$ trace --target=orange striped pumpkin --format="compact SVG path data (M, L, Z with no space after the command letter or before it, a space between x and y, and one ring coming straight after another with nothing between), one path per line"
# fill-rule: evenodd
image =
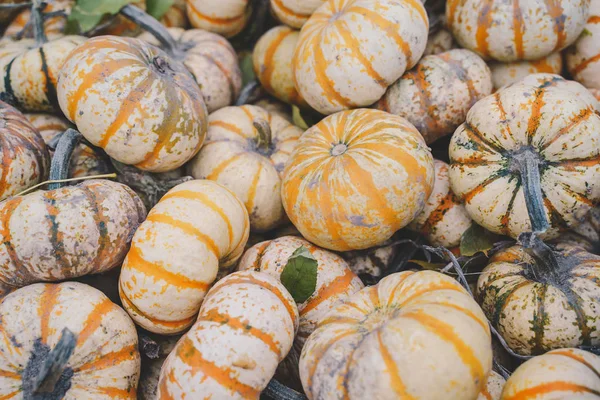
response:
M469 50L455 49L441 54L428 56L421 59L415 68L407 72L397 81L388 88L386 92L376 105L376 108L405 118L415 126L423 136L427 143L431 143L441 137L452 133L465 120L467 112L478 101L492 92L491 72L485 62L477 55Z
M572 348L566 348L549 352L543 355L532 358L517 368L507 381L502 393L501 400L524 400L528 399L545 400L566 399L591 400L600 398L600 357L583 350Z
M558 74L562 72L563 65L562 54L559 52L555 52L546 57L532 61L518 61L505 63L499 62L490 62L489 65L492 75L492 79L494 90L517 82L531 74L541 73Z
M161 18L160 21L162 24L169 28L184 28L188 25L188 21L186 9L186 0L174 0L172 5L165 13Z
M304 389L309 399L417 399L475 399L484 386L492 364L492 350L489 326L482 311L462 286L450 277L433 271L407 271L387 276L375 286L367 287L330 311L320 322L305 344L300 361L300 372Z
M506 380L499 374L492 370L489 375L485 385L476 400L501 400L502 390L505 384Z
M308 20L302 28L294 56L293 65L294 82L299 93L311 107L323 114L330 114L342 110L370 105L379 99L390 85L416 64L425 50L429 24L425 10L420 0L327 0Z
M590 0L561 0L512 1L508 2L500 0L448 0L446 9L447 23L452 33L460 46L476 52L484 58L507 62L512 61L540 59L565 48L574 42L583 30L589 12Z
M556 74L542 73L528 75L514 84L521 84L548 87L554 87L563 90L567 90L593 108L600 112L600 103L592 91L575 81L567 80L561 76Z
M443 246L449 248L459 246L463 233L471 227L472 221L464 207L451 190L448 174L449 166L445 163L435 159L435 169L436 173L433 191L428 200L422 213L418 215L408 228L421 233L426 237L429 243L435 246Z
M42 138L40 134L21 112L0 100L0 154L2 158L0 165L0 201L17 194L47 179L50 167L50 156Z
M0 301L0 355L0 398L7 399L34 398L44 396L49 399L91 399L98 400L121 399L135 399L140 369L137 334L134 325L126 313L99 291L87 285L74 282L66 282L59 284L34 284L15 291ZM32 395L32 381L48 358L48 354L57 344L64 328L68 328L76 337L76 344L66 367L51 393Z
M590 15L583 32L573 46L566 51L566 64L569 71L573 78L588 88L600 89L600 1L596 0L590 0Z
M242 84L241 73L236 52L228 41L220 35L198 29L184 30L180 28L169 28L168 32L178 44L180 51L174 55L179 59L191 73L200 88L209 113L234 103L239 95ZM146 32L137 37L160 48L158 40L150 33Z
M301 28L308 19L326 0L270 0L271 10L278 20L290 27L298 29Z
M301 129L257 106L245 105L238 107L226 107L209 115L209 126L206 145L188 165L189 174L198 179L210 179L228 188L244 202L250 216L250 226L253 231L262 232L273 229L286 220L281 198L281 174L288 159L302 133ZM270 132L269 137L265 139L264 134L252 124L263 123Z
M296 89L293 82L292 61L293 55L299 36L299 31L293 29L286 26L277 26L264 33L256 44L253 51L253 59L254 71L262 86L266 91L275 97L287 103L295 104L301 106L306 106L305 102Z
M292 222L305 238L319 246L329 249L340 251L363 249L378 245L390 238L392 234L412 221L423 209L432 190L434 178L434 165L432 156L422 137L414 127L403 118L377 110L359 109L337 113L326 118L305 132L300 139L284 171L282 186L282 198L285 211Z
M219 281L207 294L196 323L188 333L183 336L165 362L161 371L157 399L209 398L220 399L257 399L274 374L278 364L285 358L291 347L298 324L298 311L292 297L277 279L267 274L253 271L235 272Z
M124 307L136 323L149 331L162 334L173 334L181 332L193 324L205 294L213 283L220 269L226 271L234 266L244 249L249 233L248 215L241 201L231 192L217 183L206 180L192 180L179 185L169 191L150 212L133 237L131 247L123 263L119 283L120 296Z
M4 37L13 37L22 31L30 20L31 13L30 9L26 9L18 13L18 14L14 19L6 28L4 32ZM66 25L66 18L59 16L47 18L44 21L44 31L47 35L63 33ZM63 11L68 15L74 2L73 0L46 0L47 6L43 9L44 13ZM29 35L25 35L25 37L33 37L30 33Z
M138 39L112 36L102 36L89 39L70 54L61 70L58 86L58 96L61 109L67 118L76 124L77 128L91 143L104 149L108 155L120 162L151 172L164 172L178 168L194 156L202 145L206 131L207 113L200 89L191 75L182 64L169 58L163 51Z
M228 38L233 36L240 32L246 25L250 16L251 10L249 0L229 0L225 2L219 0L186 0L188 18L191 24L195 28L203 29L220 34Z

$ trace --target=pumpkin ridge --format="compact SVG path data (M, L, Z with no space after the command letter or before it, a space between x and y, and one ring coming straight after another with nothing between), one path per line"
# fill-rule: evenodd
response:
M472 311L453 303L443 301L439 301L433 302L429 301L427 302L413 302L410 306L419 305L436 305L451 308L461 312L470 317L478 323L485 331L489 331L488 321L483 321L474 313Z
M10 371L0 370L0 377L3 377L16 380L21 380L21 375ZM8 398L10 398L9 396Z
M9 170L11 166L13 159L11 156L12 151L9 152L9 143L12 150L12 146L5 135L0 135L0 147L2 151L2 165L3 167L0 171L0 198L2 198L7 188L7 182Z
M96 226L99 235L98 242L98 246L95 259L95 265L91 267L91 271L100 272L101 265L104 260L113 257L113 249L108 249L111 244L108 234L107 223L111 219L103 214L103 208L101 209L96 195L90 188L85 185L81 185L80 188L89 201L89 204L92 211L92 216Z
M561 5L560 1L552 0L544 0L543 2L546 8L554 23L554 31L557 37L557 42L553 50L553 52L560 50L564 45L565 40L566 42L565 22L564 15L564 10Z
M85 390L93 390L100 393L108 396L111 398L115 398L136 399L136 387L132 386L127 389L123 389L115 387L94 387L90 388L89 386L75 385Z
M513 22L514 38L515 48L518 59L524 59L524 49L523 45L524 29L524 23L519 0L514 0L512 5L513 9Z
M55 85L56 83L50 75L47 62L46 57L43 46L41 46L38 51L39 51L43 75L45 78L45 89L44 93L46 97L50 103L55 109L59 109L57 98L57 94Z
M403 289L402 285L408 278L414 274L414 272L412 271L406 271L402 273L405 275L401 277L403 278L399 280L398 280L395 285L394 287L387 297L388 297L388 302L385 306L389 307L394 303L397 291ZM346 304L351 305L358 309L358 311L362 312L364 315L365 311L359 308L353 303L348 303Z
M567 302L570 307L575 313L578 326L581 332L581 337L582 345L587 346L591 346L591 334L593 330L588 327L587 322L587 316L584 311L581 305L582 299L576 292L572 290L570 281L566 281L563 285L557 285L564 295L567 300Z
M488 40L489 36L488 27L492 26L493 19L492 16L492 8L495 0L484 0L482 6L479 10L479 15L477 19L477 24L475 36L476 40L476 49L484 58L488 58L490 54L489 49L489 45Z
M6 201L3 208L0 212L0 238L2 238L2 243L6 249L10 261L14 266L16 276L24 281L26 280L26 276L18 276L22 274L27 270L17 267L22 264L19 256L15 250L12 241L12 237L9 224L13 213L22 201L22 197L16 197ZM0 276L4 276L2 280L9 284L15 280L13 279L8 278L4 273L5 271L10 269L10 263L7 265L3 265L0 271ZM27 275L32 276L28 272Z
M274 92L271 81L273 73L275 69L274 56L280 45L286 37L294 33L294 30L283 30L273 39L267 48L264 55L264 59L262 63L263 68L257 68L256 74L260 77L260 81L267 92L272 93Z
M425 294L429 293L433 291L443 290L447 290L463 292L462 287L456 285L448 282L441 282L438 284L433 284L416 291L406 298L400 303L396 306L399 308L405 307L415 299ZM406 291L411 290L411 286L402 288Z
M195 16L208 22L212 24L220 25L224 25L233 23L245 17L245 13L238 16L229 18L224 18L210 17L201 13L195 6L195 3L191 1L186 1L187 9L192 11Z
M320 305L321 303L338 294L340 290L345 290L348 286L350 282L354 279L355 275L348 267L342 276L340 275L326 285L321 287L317 292L312 295L307 304L300 312L300 316L303 316Z
M94 334L97 328L101 326L102 322L102 318L109 312L114 310L115 306L107 297L100 302L96 304L92 312L88 316L86 320L83 325L83 329L79 333L77 340L77 347L82 346L89 337Z
M85 363L74 369L74 373L78 373L89 370L96 371L114 367L126 361L135 359L135 353L137 349L137 345L134 344L124 347L119 350L104 354L101 355L92 360Z
M199 56L218 68L221 73L225 76L228 83L230 94L229 103L231 104L235 103L236 97L236 91L234 83L231 75L231 71L227 70L225 66L217 60L212 57L208 54L202 53L198 53L197 56ZM194 76L194 80L198 81L197 80ZM191 68L190 71L191 74Z
M20 101L16 96L14 90L12 86L12 81L11 76L12 66L15 60L20 57L15 57L7 65L4 77L4 90L7 95L8 99L14 104L14 107L20 107Z
M49 326L50 320L50 316L57 303L59 294L60 294L62 287L59 285L46 285L41 296L38 308L38 315L40 319L40 340L43 345L48 345L48 338L51 332Z
M394 393L400 398L404 400L416 400L415 397L409 394L407 388L403 383L402 378L398 372L397 366L389 350L384 343L381 337L381 330L377 330L377 338L381 355L385 365L387 371L390 376Z
M501 219L502 233L505 235L509 235L510 231L509 225L510 223L510 216L512 213L515 200L518 193L521 188L521 175L514 175L509 178L509 183L514 178L518 179L517 180L505 213Z
M348 336L358 333L354 329L349 329L349 330L333 337L329 341L324 344L318 345L311 349L311 352L317 353L316 359L322 359L331 348L334 345L340 340ZM306 388L307 394L311 394L313 391L313 384L312 379L316 376L315 373L319 363L313 363L309 371L308 376L308 387Z
M582 110L581 109L580 113L573 115L567 125L560 129L558 133L553 137L538 148L538 152L542 153L552 144L570 130L581 123L587 121L590 116L594 115L594 111L590 108L586 108Z
M247 195L247 200L245 205L248 210L248 213L251 214L254 212L255 205L254 204L259 182L263 168L264 168L262 163L259 163L257 171L254 176L249 187Z
M545 191L542 188L542 194L544 205L548 213L550 218L551 224L559 227L564 229L568 229L568 225L563 217L556 209L550 200L546 195Z
M43 201L46 207L46 213L45 218L49 224L48 228L50 232L49 240L52 250L52 254L61 270L69 271L69 276L73 271L73 265L71 261L67 259L64 244L64 232L61 231L59 224L56 219L61 211L56 206L56 191L48 191L43 194ZM51 271L43 271L49 274L52 279L55 279Z
M424 116L426 120L426 127L421 127L421 130L425 129L429 132L435 132L437 129L439 124L438 120L434 115L437 110L435 106L433 106L430 91L429 92L430 84L425 74L425 70L428 69L425 65L419 63L415 70L408 72L407 76L412 77L414 85L418 88L417 92L421 106L421 109L425 110Z
M507 289L502 295L498 297L497 301L495 303L494 311L491 320L495 326L499 327L500 319L507 305L510 301L516 291L528 285L534 284L523 277L523 281L515 284L511 288Z
M538 289L538 292L536 297L537 303L537 309L533 316L532 325L532 329L534 332L534 336L531 340L532 348L532 352L541 354L546 350L543 345L544 337L545 327L548 322L548 316L545 310L545 304L548 287L548 283L541 283Z
M541 88L536 89L532 106L531 104L530 116L529 120L527 124L526 134L527 138L527 145L531 147L533 138L537 133L539 129L541 122L542 115L541 110L545 103L543 96L545 93L545 89L540 87Z
M461 196L464 203L469 204L473 198L484 190L490 184L499 179L505 177L510 174L501 170L491 175L482 182L466 193Z
M469 138L475 141L479 144L484 146L488 149L477 149L479 150L483 150L487 151L492 154L497 153L503 154L505 152L498 144L494 143L489 139L484 137L484 136L479 130L479 129L467 121L463 124L464 128L464 131L468 134Z
M552 355L558 355L570 358L584 365L589 369L599 378L600 378L600 371L597 370L593 365L588 362L582 357L571 352L566 351L562 350L556 350L551 352Z
M503 400L522 400L533 399L541 395L551 393L556 391L585 392L593 394L600 397L600 392L585 386L563 381L553 381L555 382L546 383L524 389L510 396L505 396Z

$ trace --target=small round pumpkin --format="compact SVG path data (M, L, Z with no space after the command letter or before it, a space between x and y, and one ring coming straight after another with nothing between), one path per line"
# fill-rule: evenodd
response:
M188 21L186 9L186 0L174 0L171 6L160 19L160 22L164 25L169 28L184 28L188 25Z
M517 368L505 384L502 394L501 400L514 400L529 399L544 400L567 399L591 400L600 398L600 357L583 350L572 348L565 348L552 351L530 359Z
M157 399L175 399L207 397L217 399L258 399L261 391L265 388L273 376L278 365L285 357L291 348L298 325L298 311L292 297L277 279L267 274L253 271L235 272L221 280L209 291L203 303L196 323L188 333L183 336L165 362L161 371Z
M501 400L502 390L505 384L506 380L499 374L492 370L489 375L485 385L476 400Z
M63 113L93 145L103 148L108 155L120 162L151 172L164 172L178 168L194 156L202 145L206 131L207 113L201 92L193 77L182 64L169 58L163 51L138 39L112 36L101 36L87 40L70 54L61 70L58 86L58 99Z
M245 105L238 107L226 107L209 115L209 126L206 145L188 165L188 171L194 178L213 180L233 191L244 203L250 216L250 223L252 231L263 232L273 229L286 220L281 198L281 172L303 131L282 118L256 106Z
M518 61L505 63L499 62L489 62L494 90L517 82L531 74L541 73L560 74L563 67L562 54L559 52L555 52L546 57L532 61Z
M31 399L35 398L58 399L89 399L106 400L118 398L125 399L135 399L140 370L137 334L134 325L126 313L99 291L87 285L74 282L67 282L59 284L34 284L15 291L0 301L0 355L0 399ZM36 378L42 376L44 363L49 363L59 349L64 357L67 353L67 360L58 369L49 371L45 391L35 392ZM65 327L72 334L67 341L61 340ZM60 362L45 365L58 366Z
M228 38L233 36L240 32L246 25L250 16L251 11L248 0L229 0L225 2L219 0L186 0L188 18L193 27L206 30L223 35Z
M321 247L339 251L363 249L378 245L391 237L396 231L410 223L423 209L433 187L434 173L433 158L422 137L414 127L404 118L377 110L358 109L336 113L324 119L303 134L289 160L284 172L282 186L282 198L285 211L292 222L305 238Z
M534 60L542 58L566 48L576 40L584 28L589 12L590 0L567 0L559 1L539 0L517 1L490 0L486 1L472 0L448 0L446 10L447 24L460 46L474 51L486 59L492 59L505 62L524 60Z
M305 344L300 361L300 372L304 389L309 399L402 399L409 398L438 399L475 399L484 386L492 365L491 337L488 324L482 311L466 291L458 282L443 274L431 271L406 271L387 276L375 286L365 288L332 310L320 322Z
M2 158L0 165L0 201L18 193L47 179L50 166L50 156L42 138L40 134L24 115L12 106L0 101L0 154Z
M388 88L386 92L376 105L376 108L405 118L415 126L423 136L428 144L443 136L450 134L465 120L468 111L476 102L492 92L492 83L490 70L484 61L477 55L469 50L457 49L443 53L422 58L414 69L407 72L397 81Z
M325 115L342 110L371 105L381 97L389 86L416 64L425 50L429 24L423 4L417 0L327 0L308 20L302 28L294 55L293 68L295 86L300 94L312 108Z
M150 212L133 237L131 247L123 263L119 280L119 292L124 307L136 323L149 331L162 334L173 334L181 332L193 324L205 294L215 280L219 269L226 270L233 267L242 253L249 235L249 224L248 215L243 204L233 193L215 182L206 180L193 180L178 185L169 191Z
M299 29L308 19L326 0L270 0L271 9L275 16L283 23L293 28Z
M574 79L581 83L588 88L600 89L600 1L596 0L590 0L590 15L583 32L573 46L567 50L565 55L567 68Z

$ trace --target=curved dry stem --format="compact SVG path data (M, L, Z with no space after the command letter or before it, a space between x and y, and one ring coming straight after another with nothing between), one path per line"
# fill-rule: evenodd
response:
M59 139L52 159L49 178L50 181L61 181L67 179L70 169L70 165L72 154L82 137L81 133L71 128L70 128L61 134ZM51 190L60 188L66 185L64 182L53 182L47 186Z

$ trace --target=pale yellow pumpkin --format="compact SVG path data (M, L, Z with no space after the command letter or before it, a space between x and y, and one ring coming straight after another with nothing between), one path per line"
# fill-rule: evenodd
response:
M517 82L531 74L541 73L560 74L563 66L562 55L560 52L555 52L546 57L532 61L517 61L504 63L500 62L490 62L489 65L492 75L492 80L494 89L498 89L504 86Z
M245 0L186 0L188 18L193 27L210 31L228 37L234 36L244 28L248 21L251 10L249 1Z
M566 64L569 71L573 78L588 88L600 89L600 0L590 0L590 14L583 32L573 46L566 51Z

